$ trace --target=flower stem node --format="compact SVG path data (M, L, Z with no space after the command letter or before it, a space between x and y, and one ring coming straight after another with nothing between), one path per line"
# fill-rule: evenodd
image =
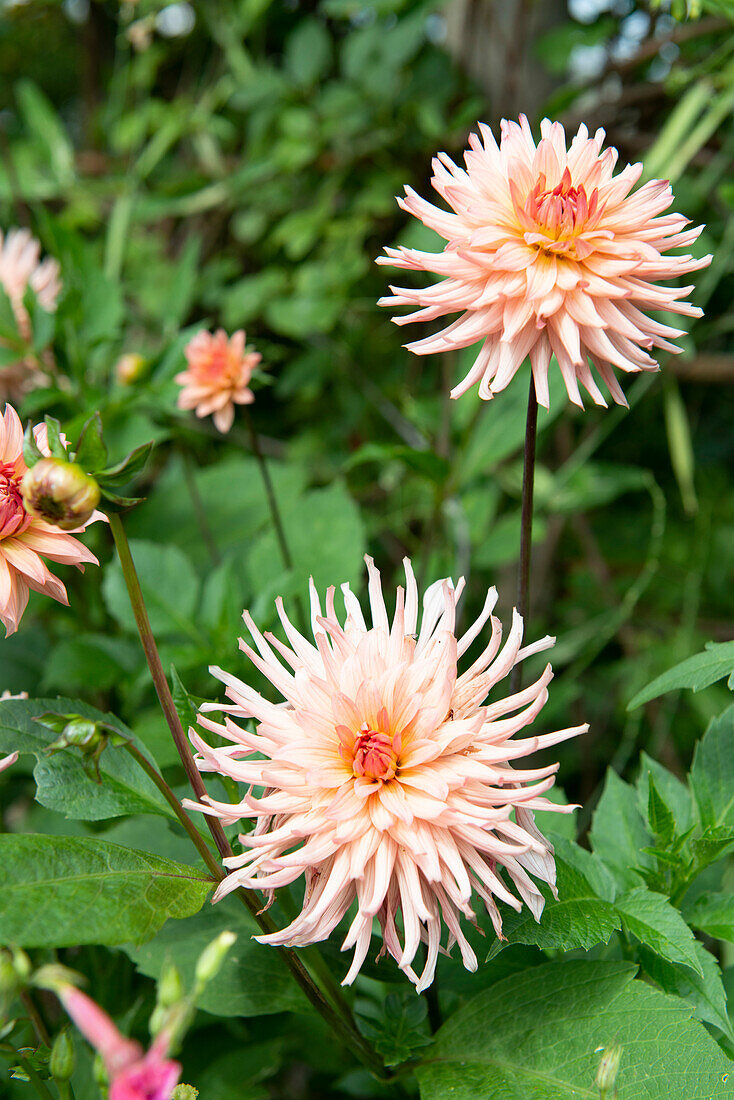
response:
M68 1081L73 1075L76 1063L76 1059L72 1036L69 1028L64 1028L55 1038L52 1046L49 1063L49 1067L52 1077L57 1081Z
M68 462L63 459L50 457L42 459L26 472L21 483L21 492L26 510L35 516L65 531L74 531L88 523L100 500L100 490L96 481L77 464Z

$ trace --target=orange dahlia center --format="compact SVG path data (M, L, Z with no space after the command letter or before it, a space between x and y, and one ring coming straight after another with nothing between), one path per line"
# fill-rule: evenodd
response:
M0 539L10 537L17 534L31 523L31 518L26 511L22 499L20 488L22 477L17 471L14 463L2 463L0 467Z
M572 186L570 172L567 167L559 184L551 189L545 189L545 177L541 177L527 198L525 212L536 225L539 232L556 242L572 242L576 235L582 231L591 217L595 214L598 203L598 192L595 188L589 198L583 184Z
M364 722L354 744L352 764L354 776L377 780L387 780L393 778L396 771L399 746L399 737L372 729Z

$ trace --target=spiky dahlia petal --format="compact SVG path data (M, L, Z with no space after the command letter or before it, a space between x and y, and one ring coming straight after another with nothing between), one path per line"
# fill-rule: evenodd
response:
M480 398L489 399L506 387L529 355L538 402L549 405L547 372L552 354L556 357L570 400L581 407L580 384L597 405L607 404L591 372L590 361L617 404L627 405L613 368L628 372L659 369L648 349L655 347L675 354L682 350L666 338L683 334L645 316L644 309L662 309L696 317L701 311L683 300L694 288L653 285L708 266L712 256L669 255L671 249L689 247L704 227L692 227L680 214L664 214L674 198L668 181L650 180L632 194L643 165L629 165L614 177L617 150L602 151L603 129L591 137L583 124L567 149L564 127L544 118L537 147L525 115L517 122L502 120L499 146L487 125L470 135L464 170L442 153L433 160L433 186L451 211L434 206L407 187L399 205L447 240L443 251L436 254L409 248L387 248L378 263L436 274L443 280L423 289L391 287L381 306L411 306L411 312L393 319L398 324L433 320L458 312L460 316L437 334L404 345L419 356L464 348L483 341L472 368L450 394L456 398L478 383Z
M271 892L304 878L303 909L285 929L258 937L263 943L302 946L326 939L357 903L342 948L355 950L345 983L353 981L367 956L375 919L381 928L383 947L421 990L432 982L444 924L449 932L444 951L458 942L465 966L476 968L476 959L461 928L461 917L474 921L473 892L481 899L499 936L502 925L497 900L520 910L524 901L539 918L544 898L532 876L555 887L553 849L534 824L534 809L570 810L546 800L558 765L514 768L512 762L586 731L586 725L520 738L516 735L534 723L547 699L551 665L527 688L486 704L488 693L522 660L553 645L549 636L523 648L523 623L516 611L505 641L500 621L492 615L498 594L491 588L477 621L457 639L455 610L465 582L437 581L424 592L420 622L418 589L409 559L405 561L406 586L398 589L394 616L388 617L379 571L367 557L370 626L355 595L343 584L345 617L336 614L334 587L327 590L325 608L311 584L312 643L292 625L279 599L276 606L288 644L258 629L248 612L243 615L254 645L241 641L242 650L285 700L274 704L233 675L215 667L211 670L225 685L230 704L205 707L190 735L200 771L223 774L244 786L243 799L232 805L209 798L188 805L228 823L254 821L255 828L240 835L242 851L223 861L229 873L216 892L216 900L240 886ZM421 941L427 944L427 959L419 976L412 967ZM474 644L479 653L461 675L457 663ZM215 733L218 746L210 745L201 732ZM236 720L256 719L254 731ZM210 716L215 709L224 711L221 722ZM489 639L476 644L489 623Z

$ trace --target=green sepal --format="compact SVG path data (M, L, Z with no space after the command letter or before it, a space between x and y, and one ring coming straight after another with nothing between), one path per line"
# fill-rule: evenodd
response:
M73 459L87 473L93 474L105 464L108 456L106 447L103 440L101 416L97 410L85 423L81 432Z
M108 485L121 485L126 483L142 470L151 452L154 445L152 441L141 445L132 451L120 462L97 473L96 478L102 488Z
M29 421L24 432L23 449L23 454L26 465L31 468L44 457L36 442L31 421Z
M103 498L118 508L126 508L142 502L147 498L143 497L124 497L114 493L100 486L100 491Z
M47 434L49 447L52 457L67 460L68 462L68 455L65 447L61 439L61 429L59 421L55 418L47 415L44 418L47 429Z

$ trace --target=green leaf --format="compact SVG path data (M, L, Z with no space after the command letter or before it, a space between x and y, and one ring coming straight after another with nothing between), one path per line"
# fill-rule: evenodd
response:
M701 823L704 828L734 824L734 705L711 722L704 736L697 744L689 779L697 806Z
M297 84L311 86L324 77L330 67L331 57L331 36L322 22L314 16L300 19L295 30L287 37L284 59L286 70Z
M685 917L689 924L701 931L714 938L734 943L734 894L707 892L700 895L690 907L684 910Z
M647 818L650 829L658 844L664 849L673 839L677 831L675 817L658 791L651 773L648 773L648 795Z
M447 460L431 450L419 450L403 444L365 443L351 454L343 466L346 471L371 462L383 464L391 460L400 460L416 472L438 484L443 484L449 473L450 467Z
M615 906L622 919L626 929L662 957L672 963L682 963L691 967L703 978L703 971L696 952L693 934L678 910L673 907L664 895L640 887L616 898Z
M100 757L100 768L103 781L100 786L85 774L80 755L71 748L48 757L45 751L55 738L55 734L32 719L49 711L75 712L96 721L103 721L112 725L128 739L134 739L130 730L113 715L104 713L81 701L57 697L26 700L0 700L0 753L18 752L35 754L37 761L33 774L37 785L36 799L40 804L74 819L96 821L134 813L150 813L173 817L173 812L153 783L123 748L108 746Z
M708 643L704 651L683 661L654 679L651 683L634 695L627 708L631 710L670 691L681 689L691 689L696 693L734 672L734 641L723 643Z
M629 889L640 885L641 874L634 868L652 869L654 865L651 857L642 854L642 849L651 845L652 839L646 828L639 806L636 792L613 771L608 769L604 790L594 815L590 835L593 850L614 874L616 880L623 889Z
M386 1066L396 1066L408 1060L415 1051L430 1044L432 1040L428 1028L428 1010L425 998L417 998L408 991L390 993L379 1006L372 1002L366 1002L359 1011L361 1032L372 1041L375 1048L382 1057Z
M617 1082L618 1100L690 1100L694 1097L734 1098L734 1084L721 1084L725 1074L731 1078L731 1064L700 1022L691 1020L691 1007L684 1002L654 990L645 982L632 980L635 968L627 963L567 959L512 976L471 1000L440 1029L417 1071L422 1100L577 1100L599 1100L599 1091L594 1082L601 1054L606 1047L621 1046L622 1054Z
M15 87L15 95L21 113L28 129L39 144L58 183L65 187L73 183L75 175L73 149L68 137L51 103L35 84L29 80L20 80Z
M226 898L197 915L165 926L156 937L142 947L125 947L126 952L142 973L155 978L159 978L167 961L173 962L179 969L185 984L191 984L196 960L201 952L219 932L228 929L236 933L238 938L228 955L226 964L214 982L208 984L198 1000L199 1007L215 1015L230 1017L252 1016L307 1009L307 1002L274 948L256 943L251 937L260 931L251 916L235 898Z
M694 1006L696 1017L701 1020L713 1024L734 1041L734 1031L727 1012L727 1000L719 966L713 955L699 941L694 941L696 954L701 965L702 975L697 974L688 966L669 962L652 950L641 945L638 954L643 971L665 992L682 998Z
M95 412L84 425L81 432L74 457L74 461L82 467L85 472L93 474L104 466L107 459L107 450L104 443L102 433L102 421L99 412Z
M197 723L198 709L185 687L174 665L171 665L172 698L184 730Z
M199 581L191 563L183 551L174 546L131 540L131 550L154 633L160 636L183 635L198 639L198 631L193 624L199 591ZM115 559L105 570L102 587L104 599L108 610L121 626L131 632L137 630L119 560Z
M653 778L659 796L672 812L680 835L687 831L695 822L695 814L693 800L691 793L685 784L663 766L643 752L640 758L640 772L636 786L645 812L649 807L649 780Z
M293 588L305 595L309 576L313 576L316 585L321 593L336 580L360 584L363 576L363 557L366 547L366 537L360 511L341 482L334 482L329 487L308 492L283 513L283 522L294 566ZM277 583L282 576L284 569L275 534L270 529L255 542L248 557L247 568L254 589Z
M90 838L0 834L0 942L12 942L24 947L59 947L85 944L118 945L130 942L141 943L153 936L168 918L185 918L199 911L214 883L202 871L164 858Z
M554 838L557 878L558 901L552 897L549 889L544 888L546 903L539 923L525 906L519 913L508 909L503 915L503 933L507 938L506 943L496 939L487 957L491 959L506 946L517 943L535 945L546 951L558 950L589 949L601 943L606 944L613 932L621 927L620 917L608 898L613 894L614 884L601 865L590 853L562 838Z
M139 668L141 663L141 653L139 645L129 639L101 634L89 634L85 633L62 639L52 649L44 665L41 687L42 691L57 690L86 692L92 683L97 691L104 691L119 684L121 680Z
M701 836L692 840L691 845L694 856L701 868L713 863L734 851L734 826L723 826L706 829Z

